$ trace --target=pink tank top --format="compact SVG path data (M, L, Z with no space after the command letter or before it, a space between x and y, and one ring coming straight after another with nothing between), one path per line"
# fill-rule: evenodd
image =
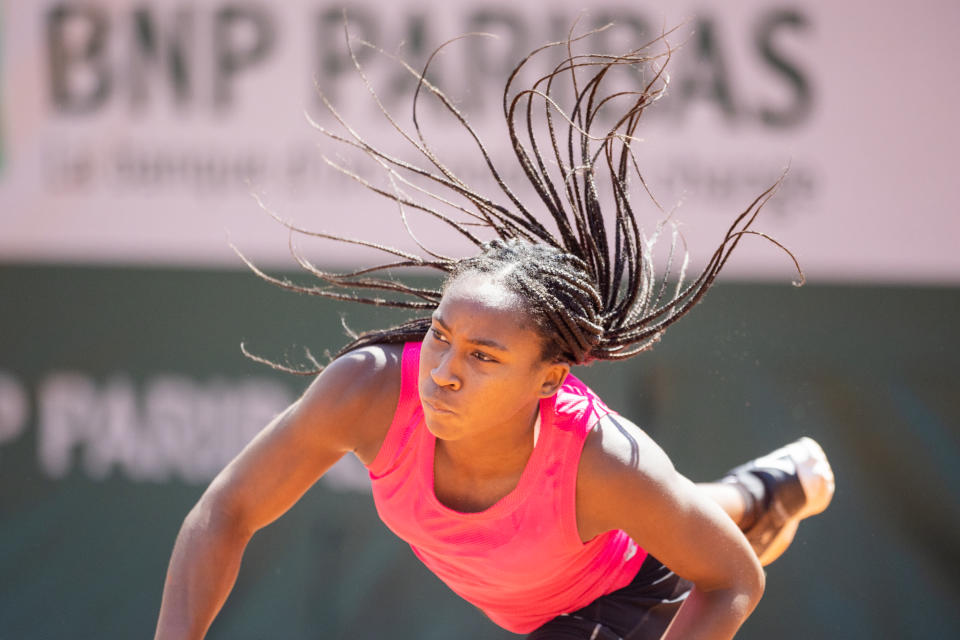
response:
M571 612L631 582L647 554L621 530L608 531L583 544L576 525L575 495L577 471L582 448L591 427L609 410L589 388L571 375L557 394L541 401L541 432L516 488L488 509L474 513L460 513L440 503L434 491L434 449L436 439L425 426L418 390L420 343L407 343L403 350L401 393L393 421L378 455L368 468L376 507L381 519L398 536L410 544L417 557L455 592L484 611L495 623L515 633L527 633L560 614Z

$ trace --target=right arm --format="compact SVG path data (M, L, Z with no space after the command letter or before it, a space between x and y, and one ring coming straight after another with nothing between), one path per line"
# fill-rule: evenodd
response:
M365 462L372 461L387 431L399 396L401 347L369 347L346 354L329 365L311 384L301 398L270 422L214 480L185 519L175 543L166 578L155 640L202 638L225 601L237 577L243 551L255 532L280 517L346 452L354 452Z

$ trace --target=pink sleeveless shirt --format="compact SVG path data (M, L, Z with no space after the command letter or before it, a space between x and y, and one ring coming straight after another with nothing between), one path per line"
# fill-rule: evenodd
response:
M474 513L460 513L440 503L434 491L434 452L436 439L425 426L418 390L420 343L407 343L403 350L401 393L392 424L375 460L368 466L376 508L382 520L397 535L410 544L417 557L455 592L484 611L496 624L516 633L528 633L559 614L571 612L631 582L647 554L621 530L608 531L583 544L576 525L575 495L577 471L582 448L591 427L609 410L589 388L571 375L557 394L540 402L541 426L538 440L515 489L486 510Z

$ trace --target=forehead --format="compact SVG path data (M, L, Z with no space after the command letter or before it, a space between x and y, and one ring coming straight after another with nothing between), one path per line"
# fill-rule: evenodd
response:
M495 278L485 274L467 274L451 282L445 290L436 314L451 330L468 332L471 338L477 337L496 340L505 343L513 339L529 341L534 326L524 307L524 301Z
M523 323L527 319L523 307L522 301L518 295L506 287L503 282L487 274L470 273L459 277L447 284L440 302L439 310L442 315L445 310L453 311L455 307L469 307L478 312L485 312L508 315L517 314L516 323Z
M490 274L482 274L473 273L463 275L450 282L444 290L440 306L455 304L468 304L488 309L492 311L515 311L519 313L523 312L522 300L517 294L504 285L502 281Z

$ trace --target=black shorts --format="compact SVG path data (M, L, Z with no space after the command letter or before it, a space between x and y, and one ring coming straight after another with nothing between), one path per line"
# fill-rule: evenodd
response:
M527 640L656 640L660 638L690 591L692 584L673 573L652 556L648 556L631 583L620 589L597 599L585 607L569 614L561 615L546 623L527 636Z

